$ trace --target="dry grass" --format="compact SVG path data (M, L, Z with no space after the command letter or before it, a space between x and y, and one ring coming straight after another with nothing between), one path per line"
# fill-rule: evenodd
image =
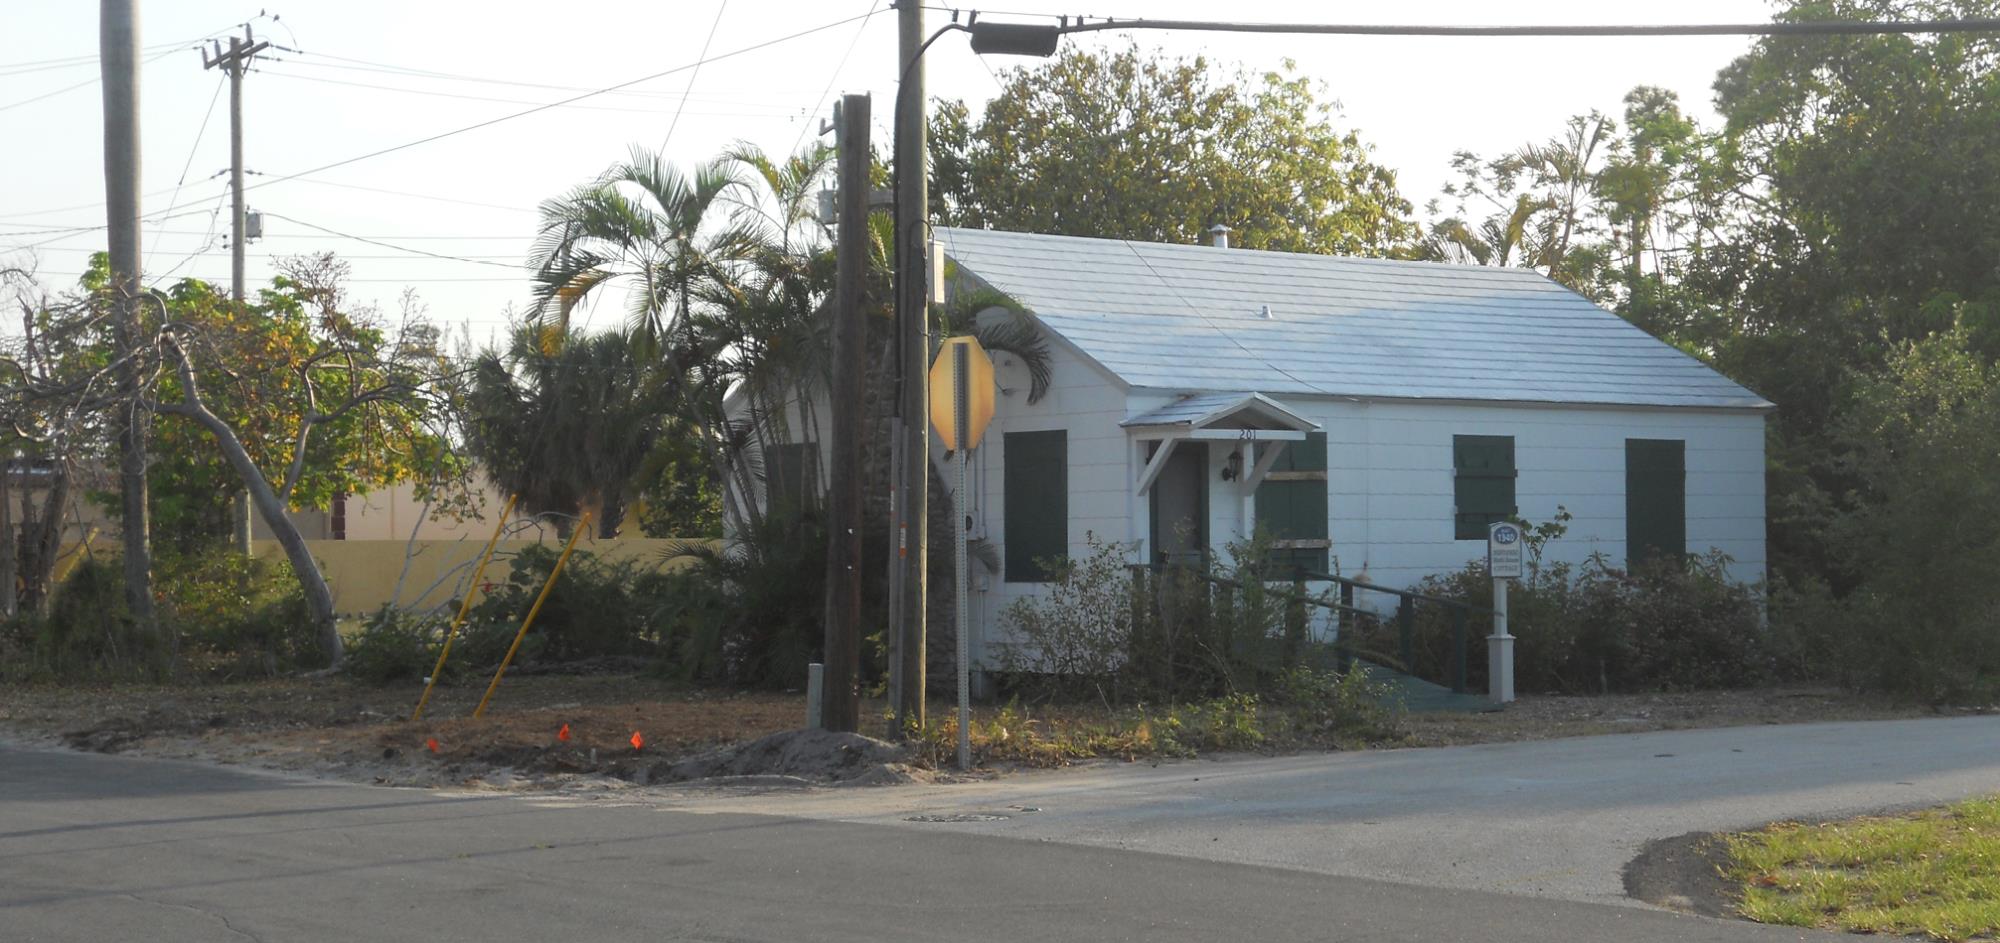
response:
M1739 911L1750 919L1768 923L1884 934L1921 935L1944 941L1991 939L2000 933L2000 797L1989 797L1907 815L1867 817L1818 825L1784 824L1728 837L1730 877L1744 885Z

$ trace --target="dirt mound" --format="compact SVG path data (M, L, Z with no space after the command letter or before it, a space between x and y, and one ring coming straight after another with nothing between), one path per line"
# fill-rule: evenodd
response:
M1737 918L1736 907L1741 892L1723 876L1729 857L1727 847L1715 833L1697 832L1649 842L1622 872L1626 893L1632 898L1677 911L1709 917Z
M640 781L653 784L725 779L784 777L804 782L870 785L913 782L919 778L906 748L854 733L837 733L820 730L798 730L773 734L751 742L729 746L684 759L653 764L641 771Z

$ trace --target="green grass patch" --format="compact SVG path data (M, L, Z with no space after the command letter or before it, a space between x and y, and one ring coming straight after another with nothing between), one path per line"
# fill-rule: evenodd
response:
M1873 933L1925 936L1948 942L2000 937L2000 797L1988 797L1905 815L1868 817L1819 825L1787 823L1728 837L1729 877L1744 887L1739 911L1749 919L1767 923Z

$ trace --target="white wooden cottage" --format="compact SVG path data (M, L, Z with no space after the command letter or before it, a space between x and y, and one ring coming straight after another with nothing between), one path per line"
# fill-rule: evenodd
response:
M1001 292L1031 312L1047 336L1053 357L1053 386L1040 402L1028 403L1029 376L1009 355L995 354L999 406L970 469L972 535L998 545L1000 573L973 565L973 655L982 664L1003 640L999 614L1013 599L1042 591L1041 559L1084 552L1087 534L1132 545L1135 562L1213 551L1263 526L1303 566L1398 588L1483 556L1487 523L1515 514L1540 523L1565 506L1573 516L1567 536L1549 545L1549 558L1578 561L1599 552L1618 565L1652 553L1724 551L1738 580L1759 581L1765 568L1764 422L1771 403L1535 271L946 228L935 235L963 290L972 285Z

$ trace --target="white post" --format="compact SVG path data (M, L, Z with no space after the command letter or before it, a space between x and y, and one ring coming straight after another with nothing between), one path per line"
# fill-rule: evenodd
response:
M823 679L824 665L820 663L809 663L808 668L807 699L807 711L806 728L810 730L822 729L823 725L821 713L822 709Z
M1515 700L1514 677L1514 637L1508 632L1508 587L1510 579L1496 577L1493 581L1494 597L1494 613L1493 634L1488 637L1489 671L1489 697L1494 703L1505 704Z
M955 557L955 620L958 717L957 762L961 770L970 770L969 699L969 621L966 518L967 514L967 445L969 441L969 348L962 344L953 346L956 438L955 458L957 483L954 491Z

